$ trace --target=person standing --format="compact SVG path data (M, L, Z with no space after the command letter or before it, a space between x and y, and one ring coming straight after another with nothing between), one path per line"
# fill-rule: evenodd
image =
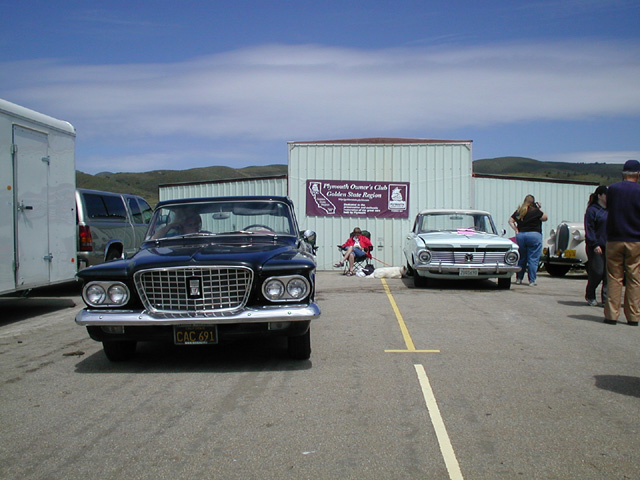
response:
M587 208L584 218L585 239L587 258L587 267L588 279L586 288L585 299L590 306L597 306L599 305L596 299L596 289L602 282L601 297L602 303L604 304L606 297L607 282L606 277L606 260L605 255L607 234L606 236L607 213L607 186L600 186L596 188L595 192L590 195Z
M527 195L523 202L509 219L509 223L516 233L516 241L519 247L520 258L518 266L522 268L516 275L516 284L522 284L525 273L527 271L529 282L529 286L537 286L537 270L542 250L542 223L548 219L547 215L541 211L539 203L536 203L533 195Z
M636 160L628 160L624 165L622 173L622 180L609 186L607 194L608 217L606 230L607 234L606 253L607 283L607 295L604 312L605 318L603 323L615 325L619 317L622 298L622 292L624 287L624 311L627 322L631 325L637 326L640 319L640 186L637 182L640 176L640 163Z

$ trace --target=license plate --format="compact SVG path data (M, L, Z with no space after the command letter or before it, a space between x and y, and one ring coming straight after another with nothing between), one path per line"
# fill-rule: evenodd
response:
M576 250L565 250L564 253L564 257L569 258L575 258L576 256Z
M462 269L460 270L459 271L459 276L464 277L477 277L478 275L478 269Z
M174 343L177 345L195 345L216 344L218 343L217 330L216 326L174 326Z

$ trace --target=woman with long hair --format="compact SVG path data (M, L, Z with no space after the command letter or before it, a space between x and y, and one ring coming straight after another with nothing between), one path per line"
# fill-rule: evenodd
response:
M527 195L522 203L509 219L509 223L516 233L516 241L519 247L520 258L519 265L521 269L516 275L516 284L522 284L523 279L526 271L528 275L529 282L529 286L537 286L537 271L538 265L542 251L542 223L548 219L547 215L540 210L540 204L536 202L533 195Z
M600 186L590 195L584 219L585 237L587 259L588 257L587 267L588 279L586 288L585 299L589 305L594 306L599 305L596 299L596 289L602 282L601 297L602 305L606 300L607 281L606 274L606 245L607 239L606 226L608 213L607 210L607 186Z

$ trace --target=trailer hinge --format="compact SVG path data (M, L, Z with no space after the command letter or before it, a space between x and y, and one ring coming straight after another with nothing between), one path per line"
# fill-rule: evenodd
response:
M48 164L46 165L50 165L50 157L48 156L44 157L43 156L41 160L46 163Z
M50 262L53 260L53 256L50 252L49 254L44 256L43 259Z
M16 144L11 144L11 149L10 147L11 153L11 155L15 155L18 151L18 145Z

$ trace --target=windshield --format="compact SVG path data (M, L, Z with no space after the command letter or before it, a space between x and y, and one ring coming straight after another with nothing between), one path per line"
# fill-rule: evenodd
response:
M425 233L437 231L459 231L463 233L467 231L472 232L482 232L496 234L495 228L490 216L485 214L461 213L434 213L430 214L420 215L417 225L417 233Z
M155 211L148 230L146 240L188 235L195 236L199 235L236 234L297 235L291 210L285 202L262 200L239 200L237 201L219 201L184 203L163 206Z

